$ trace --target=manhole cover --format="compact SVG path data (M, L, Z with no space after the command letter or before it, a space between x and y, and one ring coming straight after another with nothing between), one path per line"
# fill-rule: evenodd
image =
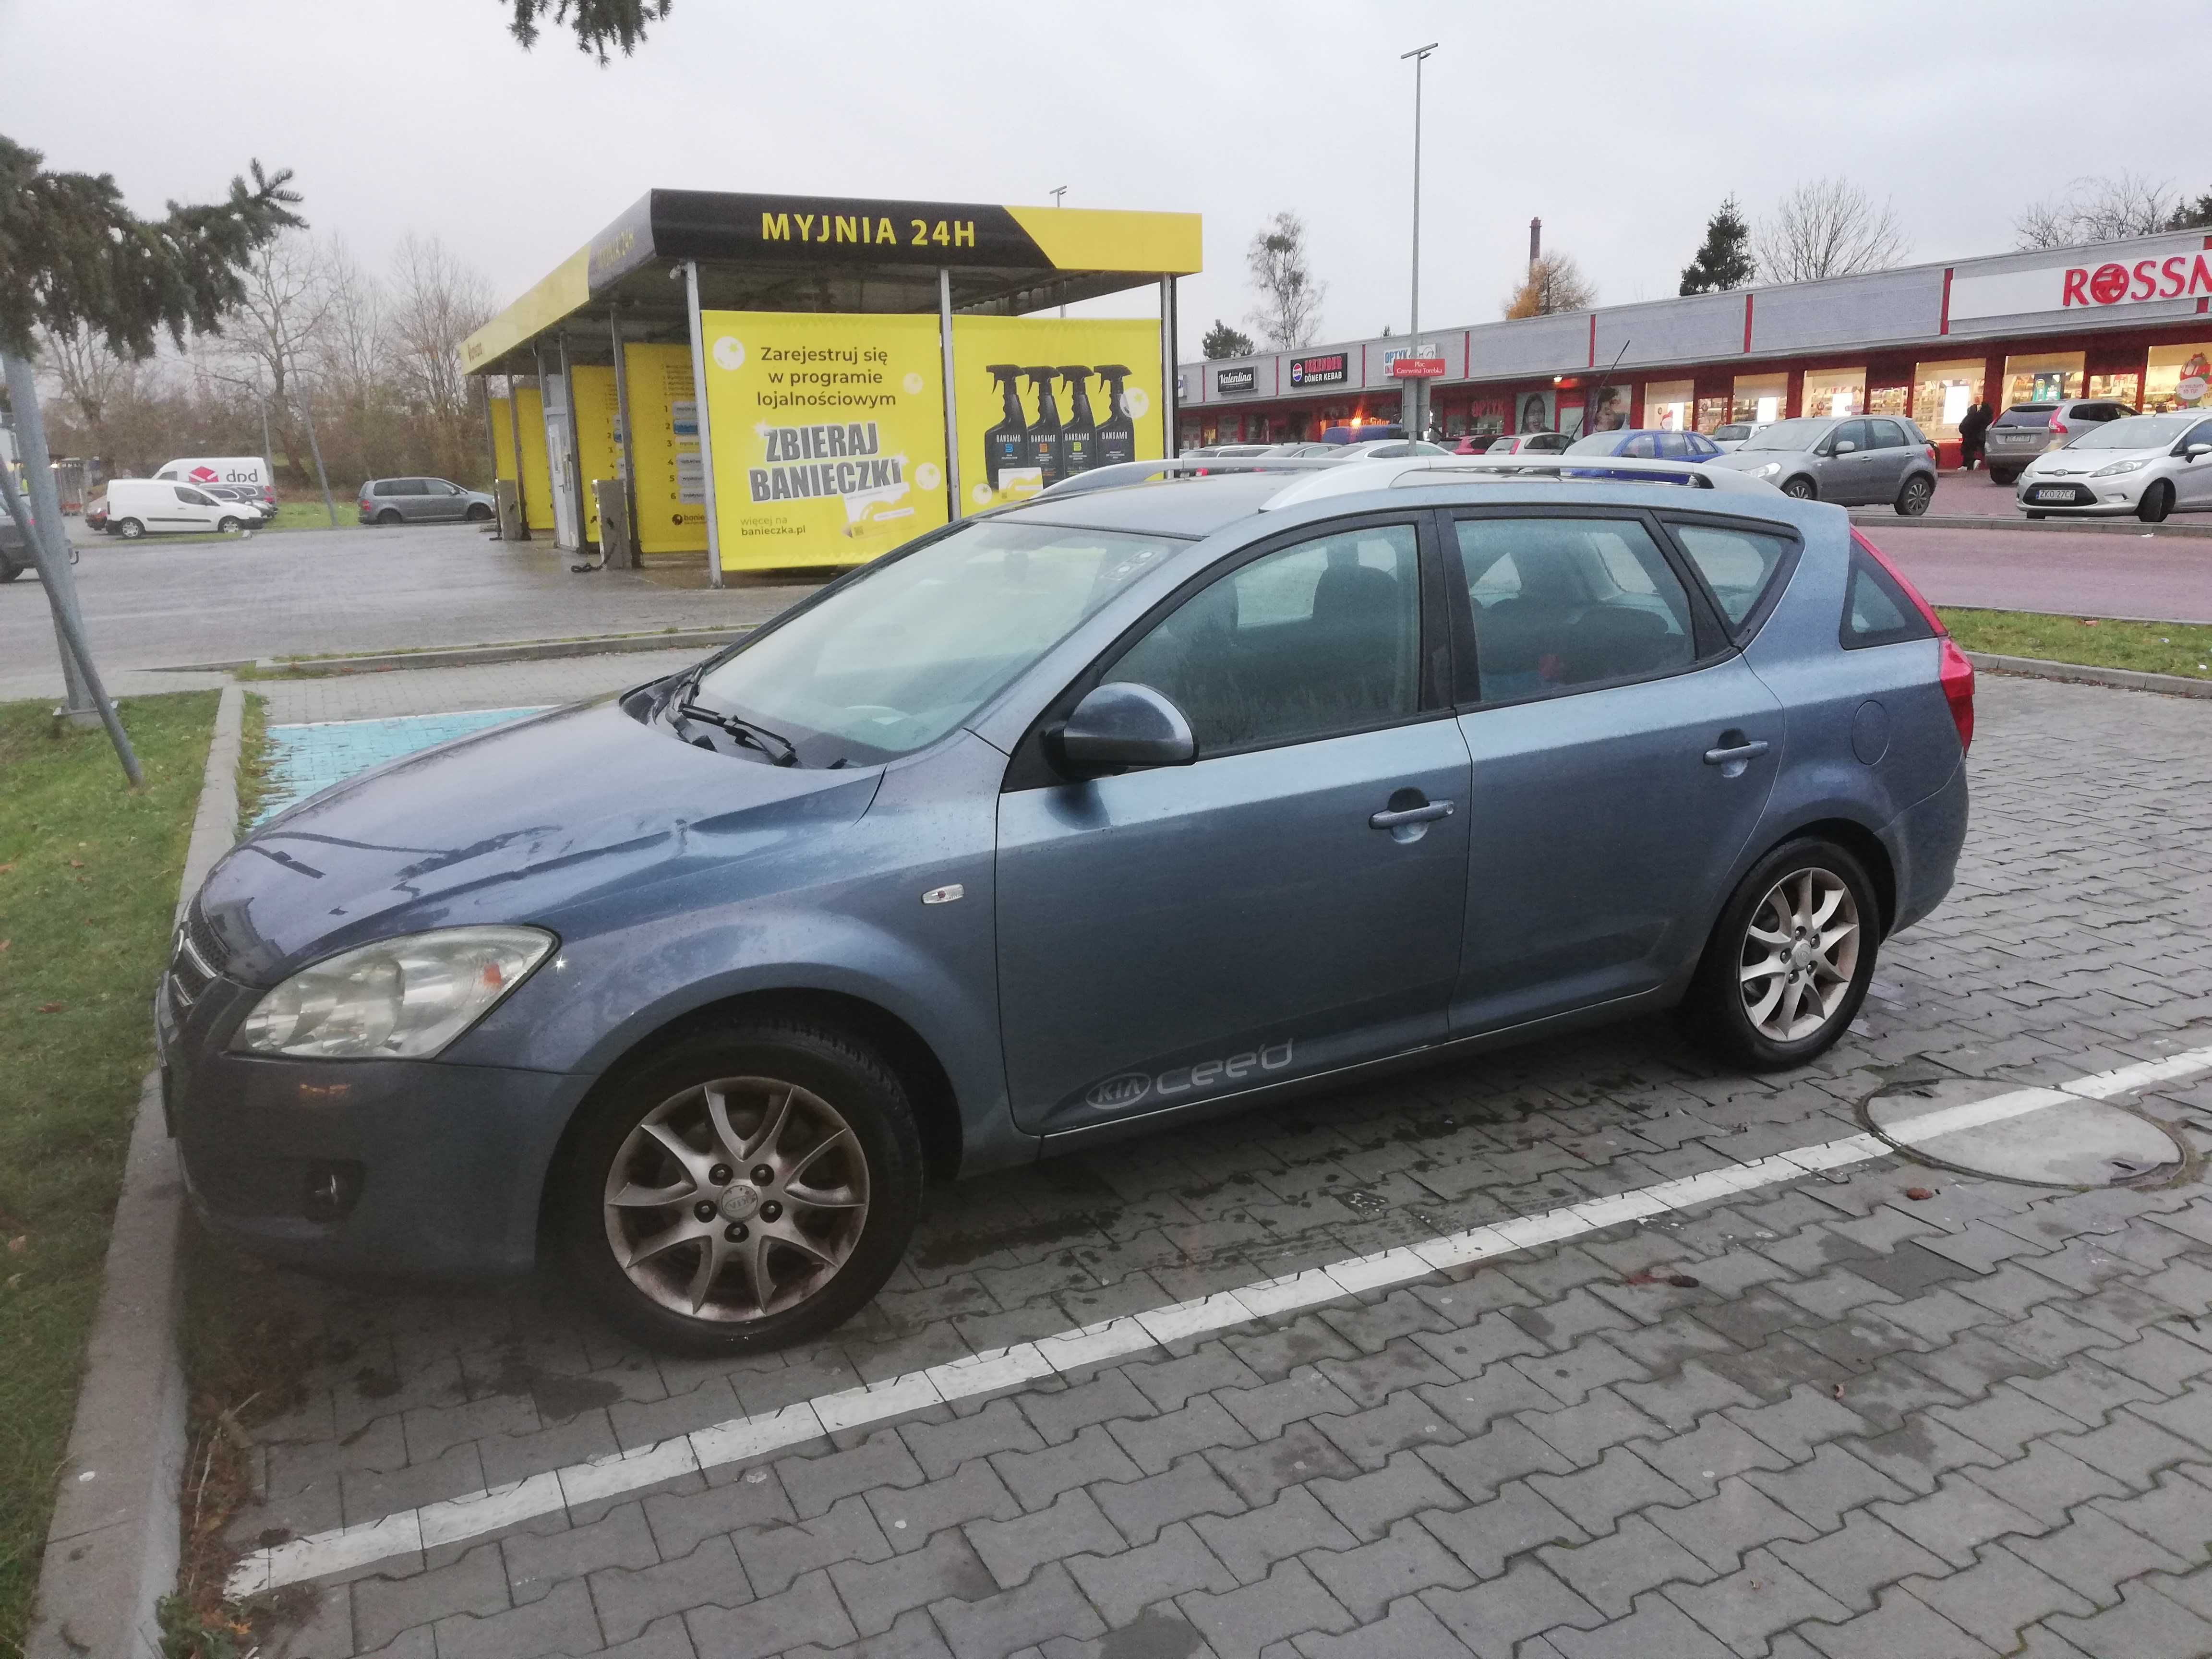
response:
M1924 1163L2028 1184L2082 1188L2106 1186L2177 1173L2188 1157L2187 1149L2164 1128L2123 1108L2088 1099L2063 1097L1996 1121L1963 1127L1944 1122L1945 1109L1968 1106L2008 1091L1985 1079L1953 1079L1872 1097L1861 1110L1869 1127L1894 1146Z

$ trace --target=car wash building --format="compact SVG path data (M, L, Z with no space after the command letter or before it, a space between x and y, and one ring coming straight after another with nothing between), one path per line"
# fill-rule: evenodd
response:
M1173 349L1176 278L1200 270L1200 222L1195 215L653 190L465 343L465 372L485 379L504 533L601 548L611 560L699 558L716 586L730 573L859 564L931 527L1024 497L1090 466L1161 456L1175 425ZM1071 303L1134 293L1149 315L1118 318L1050 315Z
M1436 426L1443 434L1595 430L1626 426L1711 432L1726 423L1814 415L1869 413L1911 416L1956 465L1959 416L1978 399L1993 407L2075 398L2106 398L2145 411L2212 403L2212 234L2194 231L2091 246L2013 254L1485 324L1181 366L1182 445L1315 437L1328 427L1397 422L1405 378L1427 378Z

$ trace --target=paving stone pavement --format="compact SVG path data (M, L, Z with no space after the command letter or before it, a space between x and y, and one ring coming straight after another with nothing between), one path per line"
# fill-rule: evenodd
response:
M1353 1659L1995 1655L2130 1659L2212 1654L2212 1199L2198 1181L2078 1193L1963 1177L1892 1158L1243 1326L607 1498L324 1581L277 1652L321 1658L615 1653L698 1659ZM399 1294L285 1280L325 1353L304 1406L258 1431L262 1501L233 1527L241 1548L337 1527L1006 1344L1466 1226L1641 1187L1853 1133L1869 1096L1966 1076L1999 1093L2212 1043L2212 721L2183 701L2038 682L1984 679L1970 849L1949 903L1888 946L1862 1021L1819 1066L1761 1079L1715 1073L1658 1021L1498 1054L942 1190L892 1285L831 1341L737 1364L658 1358L610 1334L552 1285ZM2212 1073L2136 1097L2201 1152L2212 1148Z

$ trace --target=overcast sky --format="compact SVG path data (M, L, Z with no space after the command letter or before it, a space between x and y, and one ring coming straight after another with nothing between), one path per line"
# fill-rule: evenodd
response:
M527 55L507 37L501 0L0 0L6 64L0 132L46 153L50 167L112 173L136 209L215 196L250 157L294 168L316 231L339 233L374 265L410 230L444 237L511 299L653 185L1043 204L1065 184L1067 204L1202 213L1206 271L1183 285L1183 356L1216 314L1240 322L1250 307L1243 252L1258 223L1280 208L1304 216L1326 295L1323 340L1405 327L1408 300L1412 69L1397 54L1428 40L1421 312L1432 327L1493 319L1524 255L1528 218L1543 216L1547 246L1575 253L1606 302L1669 295L1713 206L1733 191L1754 216L1802 178L1843 172L1895 205L1917 261L2007 249L2020 207L2081 174L2135 169L2196 195L2212 188L2212 148L2202 142L2212 7L2186 0L2142 13L2026 0L1996 7L1917 3L1579 5L1271 3L922 4L865 0L799 6L682 0L635 58L600 68L551 32Z

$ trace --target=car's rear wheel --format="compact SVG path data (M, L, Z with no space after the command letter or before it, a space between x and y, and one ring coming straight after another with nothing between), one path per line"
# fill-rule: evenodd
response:
M1900 516L1917 517L1926 513L1936 487L1933 478L1924 474L1915 474L1905 480L1894 505L1896 513Z
M386 508L377 514L374 520L375 525L381 527L388 527L398 525L402 520L401 515L396 509Z
M1782 485L1783 493L1795 499L1804 500L1815 499L1817 493L1816 485L1809 477L1801 475L1790 479Z
M2145 491L2139 502L2136 514L2140 521L2154 524L2164 521L2172 512L2174 501L2174 491L2171 482L2160 480L2151 484Z
M1993 464L1988 467L1988 474L1992 485L2008 487L2014 483L2020 475L2020 469L2016 467L2002 466Z
M145 534L143 524L135 519L125 518L116 526L116 533L125 539L137 539Z
M924 1171L918 1133L902 1081L866 1041L836 1024L774 1019L692 1034L609 1080L586 1107L553 1183L550 1218L580 1285L612 1323L655 1348L712 1357L769 1350L830 1331L867 1303L896 1267L918 1218Z
M1874 969L1880 914L1872 884L1860 862L1847 849L1825 838L1809 837L1788 842L1763 858L1739 885L1716 926L1681 1012L1691 1034L1723 1060L1753 1071L1772 1070L1807 1063L1833 1044L1857 1014Z

